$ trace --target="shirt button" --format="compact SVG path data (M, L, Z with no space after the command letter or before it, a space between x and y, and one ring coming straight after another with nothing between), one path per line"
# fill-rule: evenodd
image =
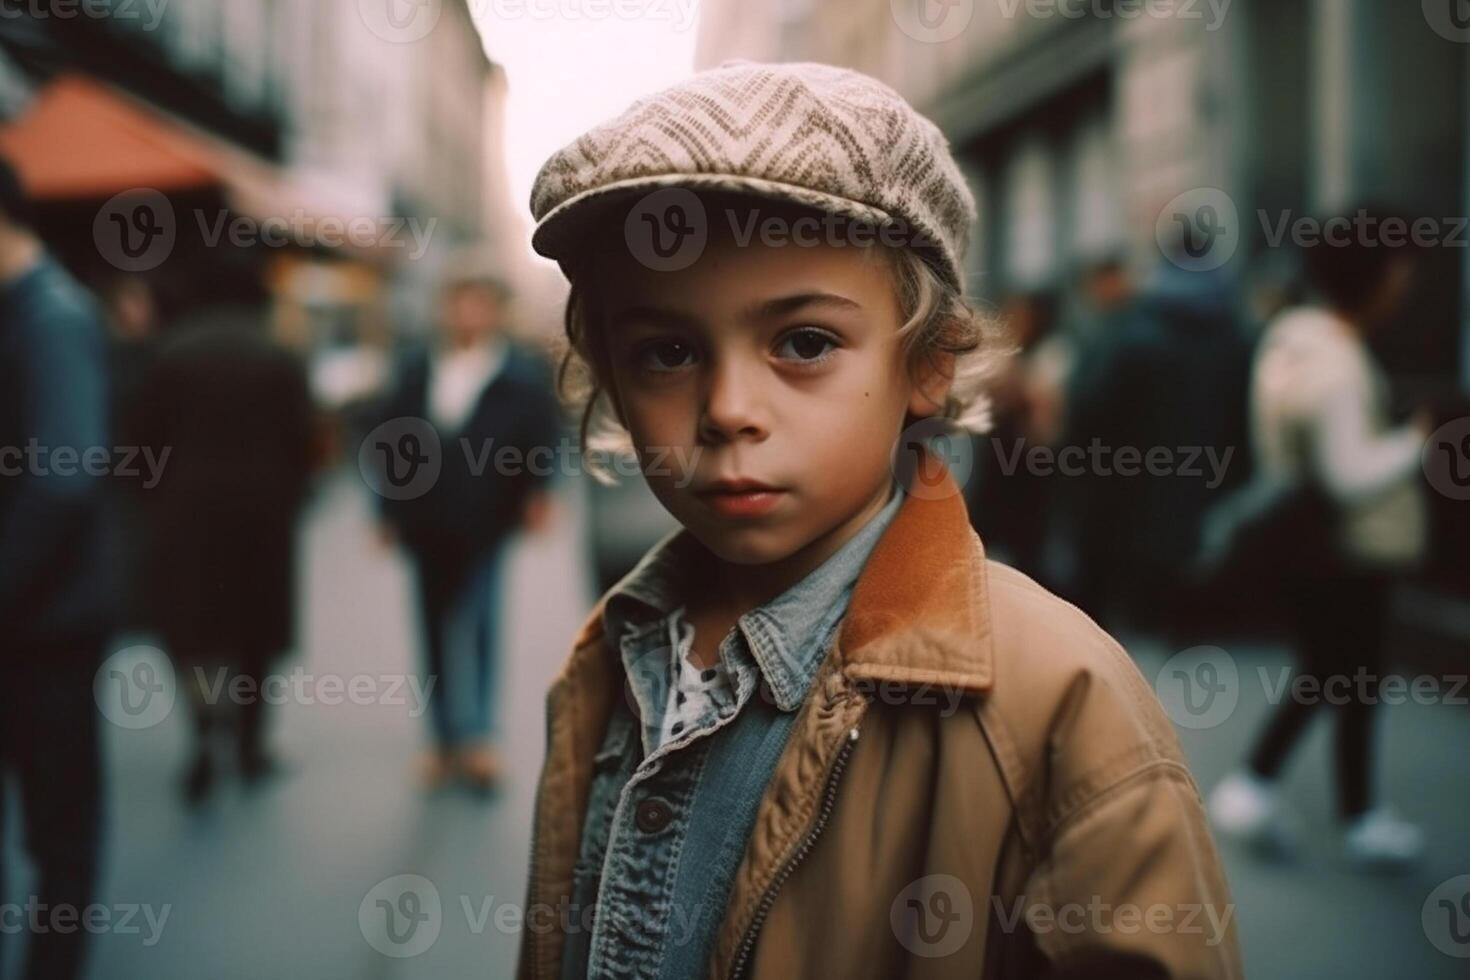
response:
M655 798L651 798L640 802L635 811L635 823L641 831L652 834L663 830L669 823L672 817L672 810L665 801Z

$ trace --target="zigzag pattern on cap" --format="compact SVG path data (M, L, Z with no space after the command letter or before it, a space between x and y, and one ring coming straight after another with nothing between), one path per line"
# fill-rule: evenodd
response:
M764 63L734 59L632 103L622 114L594 128L548 158L535 180L529 205L536 221L568 222L580 199L612 186L644 181L668 184L685 175L749 179L848 201L880 211L937 247L954 282L962 282L961 262L976 213L975 202L953 158L945 135L888 86L859 72L814 62ZM541 226L532 242L540 253L558 259L558 247ZM794 193L792 198L812 204L813 194Z

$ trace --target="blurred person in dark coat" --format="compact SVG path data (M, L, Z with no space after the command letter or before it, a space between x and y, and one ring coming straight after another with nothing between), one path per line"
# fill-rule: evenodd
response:
M141 439L156 452L170 454L157 485L143 494L148 526L150 613L194 706L196 742L183 787L189 801L203 800L216 782L219 749L231 749L247 782L269 774L276 768L266 748L260 683L274 659L293 644L295 597L295 527L307 494L315 456L314 419L306 372L296 355L273 340L253 304L214 306L172 326L146 376L136 418ZM251 680L241 704L229 704L229 684L237 675Z
M1165 260L1131 303L1117 310L1106 330L1092 340L1079 362L1070 393L1066 444L1086 448L1096 442L1115 455L1125 447L1146 459L1151 450L1166 450L1175 468L1159 473L1142 466L1136 475L1090 471L1070 489L1079 512L1079 601L1096 618L1116 621L1120 616L1136 628L1158 629L1179 639L1182 574L1198 552L1202 522L1212 503L1237 481L1247 436L1246 396L1252 343L1234 311L1233 296L1226 282L1213 272L1187 270Z
M138 417L148 371L157 353L160 337L160 313L154 289L147 279L137 274L118 274L103 281L97 288L108 328L108 371L111 394L109 414L112 434L121 447L139 446ZM113 479L108 499L111 510L109 527L115 538L111 552L115 565L117 630L141 632L154 628L147 615L146 571L147 531L142 506L149 478L142 468Z
M451 276L441 289L437 340L406 358L385 408L386 427L408 420L425 420L438 434L442 469L425 492L403 499L380 499L384 540L397 541L408 552L415 570L434 746L424 761L422 779L432 789L457 776L478 789L492 789L503 771L494 743L498 736L498 694L501 573L509 538L518 528L542 529L550 522L549 484L556 470L554 448L563 430L548 364L506 333L508 288L498 280L465 272Z
M1015 352L990 385L993 420L991 431L979 439L982 450L976 463L981 472L968 501L973 525L1000 559L1041 580L1051 577L1043 565L1056 473L1033 472L1024 465L1026 451L1036 446L1052 447L1060 434L1065 385L1073 354L1071 341L1058 330L1057 299L1050 291L1035 291L1015 294L1001 308L1001 318Z
M31 210L12 167L0 159L0 667L0 776L14 780L23 841L38 877L31 894L50 909L70 909L76 922L92 900L98 866L101 805L99 738L93 683L111 627L102 478L93 469L63 462L60 453L108 449L105 341L100 315L90 296L47 254L31 226ZM86 931L45 928L30 934L23 977L67 978L81 975ZM5 794L0 792L0 844L7 819ZM4 853L0 850L0 894L4 894Z

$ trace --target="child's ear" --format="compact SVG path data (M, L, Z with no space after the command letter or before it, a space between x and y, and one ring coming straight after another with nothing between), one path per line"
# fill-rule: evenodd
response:
M942 410L948 392L953 381L956 357L951 352L932 352L922 358L913 370L912 388L908 409L911 416L918 418L932 416Z

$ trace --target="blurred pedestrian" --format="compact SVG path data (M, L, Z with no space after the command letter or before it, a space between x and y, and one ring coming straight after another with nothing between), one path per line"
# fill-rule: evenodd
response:
M256 303L220 302L173 325L147 375L137 417L140 440L166 462L156 486L143 492L148 525L150 613L191 699L196 737L182 788L189 802L203 801L215 786L223 752L231 755L248 783L279 769L266 747L261 683L273 660L292 645L295 631L295 528L308 491L315 455L313 412L305 371L295 354L272 340ZM246 692L238 704L227 704L237 677L245 680L233 689Z
M1410 289L1414 258L1404 249L1358 238L1341 245L1323 245L1306 251L1305 270L1316 301L1281 313L1269 326L1254 363L1250 393L1254 446L1261 479L1301 488L1322 498L1318 509L1297 507L1284 533L1296 540L1279 542L1281 563L1312 550L1299 543L1315 521L1326 544L1315 567L1305 567L1277 585L1290 591L1291 625L1299 666L1288 693L1257 738L1244 769L1227 777L1210 795L1211 816L1223 830L1277 849L1291 845L1276 780L1325 691L1341 691L1334 746L1338 814L1346 857L1359 864L1401 866L1416 859L1424 846L1420 829L1374 799L1371 764L1374 711L1384 663L1388 600L1394 579L1419 565L1427 548L1426 504L1419 476L1422 448L1432 427L1431 416L1422 409L1408 425L1391 425L1388 381L1369 348L1368 339L1393 321ZM1305 682L1314 682L1317 695L1306 694Z
M1246 397L1251 343L1236 314L1229 284L1213 272L1189 271L1167 260L1161 263L1132 300L1114 307L1105 333L1096 336L1078 365L1069 399L1066 445L1087 450L1095 443L1108 451L1106 469L1091 470L1068 490L1079 516L1079 598L1083 608L1096 617L1166 634L1166 643L1184 639L1182 573L1198 552L1200 529L1212 501L1234 484L1231 464L1246 442ZM1140 466L1132 475L1122 472L1122 452L1132 452L1138 460L1169 459L1173 467Z
M13 778L24 847L37 873L33 894L43 908L66 909L77 919L92 900L98 867L101 820L101 776L93 681L111 626L102 476L76 461L91 449L108 449L105 339L100 314L92 299L45 250L32 223L32 211L14 169L0 159L0 667L0 776ZM27 979L80 977L87 931L41 928L31 933L21 975ZM6 794L0 790L0 894L4 894L4 825L8 819Z
M432 486L414 499L381 499L382 535L407 549L416 577L433 743L422 765L422 780L431 789L457 776L480 790L494 787L504 767L494 744L499 736L499 646L502 573L509 538L518 528L541 529L549 523L549 483L555 471L553 450L561 430L560 415L547 364L507 333L508 288L498 279L466 272L451 276L441 289L436 340L407 358L386 405L385 418L426 420L437 432L442 450L441 471Z
M1001 306L1001 321L1014 351L991 382L992 430L977 440L983 448L976 463L981 472L971 495L972 522L994 556L1035 577L1047 579L1042 567L1056 474L1037 472L1020 463L1032 447L1053 447L1060 435L1066 382L1073 355L1072 342L1058 329L1057 298L1050 291L1039 290L1015 294Z
M145 382L160 341L161 318L154 288L144 276L122 272L101 282L98 292L108 328L108 367L110 390L110 426L117 444L123 447L139 447L138 415L143 399ZM115 566L117 630L142 633L154 628L147 614L147 531L143 505L147 476L140 468L136 474L120 475L112 479L108 499L111 515L108 523L114 542L111 552Z

